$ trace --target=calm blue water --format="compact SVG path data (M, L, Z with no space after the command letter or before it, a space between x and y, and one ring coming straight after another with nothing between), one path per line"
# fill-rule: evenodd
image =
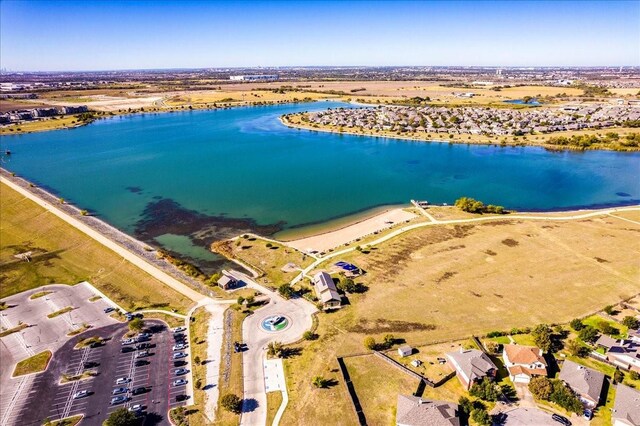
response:
M503 101L504 103L517 104L522 104L538 106L542 104L535 99L533 99L526 103L521 99L515 99L513 100L507 100Z
M411 199L424 199L437 203L452 203L462 195L520 210L543 210L623 204L640 200L640 154L605 152L552 152L530 147L507 148L403 141L312 132L287 128L277 120L281 114L303 110L314 110L345 105L334 103L322 103L128 116L102 120L81 128L0 138L1 150L10 149L14 155L4 158L2 166L54 191L72 203L96 213L112 224L134 234L144 210L160 198L173 200L179 206L205 216L253 219L262 226L284 221L286 228L327 220L384 204L406 203ZM164 216L169 235L188 234L194 239L198 238L193 229L182 230ZM175 237L165 237L176 246L181 246ZM238 225L232 221L224 225L232 228ZM161 233L155 228L154 237Z

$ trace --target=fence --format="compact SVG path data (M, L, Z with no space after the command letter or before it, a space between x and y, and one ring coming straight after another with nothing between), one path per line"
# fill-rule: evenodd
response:
M367 426L366 418L363 411L356 392L352 382L351 381L348 371L341 357L338 357L337 360L348 392L351 398L352 405L354 409L356 415L361 426Z

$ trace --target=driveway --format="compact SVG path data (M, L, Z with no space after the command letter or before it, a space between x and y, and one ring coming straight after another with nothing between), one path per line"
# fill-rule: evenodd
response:
M273 341L278 341L285 344L294 342L300 339L305 331L311 329L313 323L312 316L317 310L313 304L301 298L286 300L277 293L260 285L244 274L233 271L233 275L247 284L248 287L253 288L267 295L270 299L269 303L244 320L243 325L243 339L249 348L243 354L243 377L244 387L243 406L240 425L265 425L267 420L266 393L264 366L268 344ZM279 314L287 318L288 324L284 329L277 331L267 331L262 326L262 322L266 319Z

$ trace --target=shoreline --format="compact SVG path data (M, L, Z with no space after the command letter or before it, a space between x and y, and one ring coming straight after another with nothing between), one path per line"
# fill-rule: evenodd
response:
M424 138L396 135L379 134L363 132L358 132L346 130L339 131L334 129L323 127L313 127L307 124L297 123L291 122L289 118L284 115L279 117L280 122L287 127L294 129L334 134L386 139L428 143L444 143L460 145L495 146L496 147L535 147L551 151L563 152L570 151L584 152L585 151L607 151L625 153L635 153L640 152L640 147L623 149L616 149L605 147L590 147L584 148L566 145L555 145L543 143L533 143L528 140L508 141L504 143L480 140L469 140L465 141L459 138L444 139ZM611 128L605 130L610 131L618 130L621 128ZM297 113L300 115L305 113Z

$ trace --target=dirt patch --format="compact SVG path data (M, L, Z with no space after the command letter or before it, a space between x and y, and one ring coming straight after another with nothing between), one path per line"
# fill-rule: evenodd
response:
M484 253L490 256L496 256L497 254L497 253L493 251L488 249L489 250L485 250Z
M502 243L503 244L509 247L515 247L519 245L518 241L509 238L501 241Z
M594 257L595 260L599 263L609 263L609 261L605 259L598 257Z
M451 278L457 274L457 272L452 272L448 271L434 281L436 282L434 283L438 284Z
M349 331L360 333L371 333L392 332L396 333L418 331L428 331L437 329L435 324L427 324L416 322L411 322L396 320L381 319L381 318L371 321L364 318L359 320L357 324L349 328Z

